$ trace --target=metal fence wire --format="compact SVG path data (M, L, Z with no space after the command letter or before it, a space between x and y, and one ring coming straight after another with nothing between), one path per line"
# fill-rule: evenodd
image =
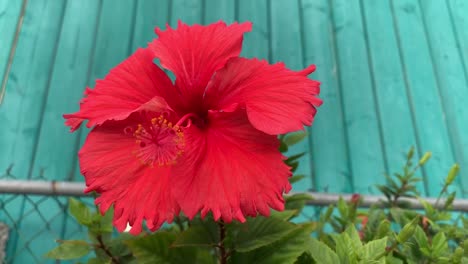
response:
M0 263L28 264L41 263L76 263L68 261L58 261L45 258L44 254L56 246L56 240L87 239L87 230L78 224L68 212L68 198L73 197L80 200L91 207L94 207L93 197L83 195L84 183L80 182L53 182L42 174L26 180L12 175L8 170L0 176ZM341 196L345 200L351 200L352 194L337 194L308 192L314 199L307 202L308 206L315 206L304 212L297 221L317 219L319 215L321 207L336 203ZM379 203L384 200L383 196L364 195L361 200L360 207L369 207ZM453 211L468 212L468 199L456 199L453 204ZM422 205L415 199L405 199L411 209L423 209ZM433 198L423 198L428 202L435 205L437 200Z
M44 254L57 245L55 241L58 239L85 239L87 234L86 230L74 221L68 211L68 197L64 196L52 196L23 193L4 193L0 191L0 262L7 263L72 263L70 262L58 262L45 258ZM0 181L14 181L19 179L11 175L8 172L0 176ZM87 204L93 206L93 197L76 197ZM30 179L32 181L45 181L48 179L43 176L38 176Z

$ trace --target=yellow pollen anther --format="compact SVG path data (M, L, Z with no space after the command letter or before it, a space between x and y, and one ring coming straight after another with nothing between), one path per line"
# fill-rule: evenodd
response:
M141 163L150 167L171 165L175 164L178 157L182 155L185 144L184 139L184 135L180 127L167 120L162 114L161 116L152 118L146 123L138 124L133 134L135 138L136 148L132 153L136 156Z

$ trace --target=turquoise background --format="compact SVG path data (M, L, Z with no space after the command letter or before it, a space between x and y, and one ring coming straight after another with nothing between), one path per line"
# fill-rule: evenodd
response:
M301 161L298 173L307 175L306 180L296 184L293 191L313 191L344 193L376 193L373 184L384 182L383 173L399 170L403 163L403 153L415 145L418 155L431 150L434 157L419 174L424 180L418 187L423 195L434 196L439 192L442 181L451 165L457 160L462 169L455 188L463 197L468 184L466 173L468 166L468 1L462 0L256 0L225 1L221 0L126 0L28 0L22 13L23 0L0 0L0 78L4 100L0 106L0 175L13 164L10 171L18 179L81 180L76 154L86 135L86 130L71 135L63 124L62 114L76 111L85 86L93 86L96 78L103 78L110 69L154 37L154 26L176 25L178 19L190 24L195 23L207 24L222 19L227 22L251 20L254 24L253 31L245 36L243 56L265 58L271 62L284 61L291 69L301 69L310 64L317 64L317 72L310 76L322 82L321 98L325 101L306 140L291 151L308 151ZM32 250L23 252L15 257L15 263L31 263L44 260L41 255L55 245L54 239L70 236L69 231L75 226L64 213L52 219L46 217L64 210L57 203L42 197L10 197L7 204L4 196L0 221L6 221L5 211L9 216L8 221L16 222L26 236L19 239L12 235L8 248L10 255L27 243ZM45 232L37 234L32 231L45 228L53 230L53 234ZM38 211L25 216L21 213L32 209Z

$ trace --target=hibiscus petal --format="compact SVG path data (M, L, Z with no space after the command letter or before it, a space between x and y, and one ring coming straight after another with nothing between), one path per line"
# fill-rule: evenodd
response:
M249 122L244 111L237 111L232 113L222 113L210 112L208 116L208 128L201 129L195 126L191 126L184 130L186 142L185 153L182 160L174 167L171 175L172 185L177 187L172 190L182 210L190 219L200 211L203 218L208 212L212 212L215 220L221 219L228 223L233 219L243 222L246 216L255 216L259 213L268 216L271 208L278 210L284 210L283 192L288 192L291 187L287 179L291 175L290 168L283 163L284 157L278 150L279 144L278 139L274 136L266 134L254 128Z
M177 105L178 96L168 76L157 66L153 63L154 55L147 49L138 49L134 54L110 71L108 75L102 80L97 80L95 89L86 89L85 95L80 104L80 110L73 114L67 114L63 116L67 119L66 125L70 126L72 131L76 130L85 119L89 120L86 126L91 127L101 124L108 120L122 120L126 118L133 112L138 111L143 109L147 110L160 111L169 107L168 105Z
M156 167L152 168L141 163L132 152L136 145L134 137L123 135L123 125L117 125L109 121L102 126L98 126L90 132L85 143L79 153L81 173L85 176L87 188L85 192L97 191L100 195L95 202L100 205L100 209L103 214L112 204L114 208L114 224L119 231L123 231L128 223L132 226L131 233L138 234L141 230L143 220L146 220L147 226L152 230L158 229L165 221L170 223L179 212L179 208L172 196L169 184L170 167Z
M156 58L160 59L161 65L165 68L172 71L176 77L176 85L188 103L192 100L201 100L207 84L215 72L219 69L223 67L230 58L239 56L241 49L243 37L243 33L250 31L252 26L251 22L237 23L227 26L224 22L220 21L207 26L197 25L189 26L179 21L177 30L169 27L166 31L156 28L156 33L159 37L148 45L154 52Z
M316 97L319 93L319 82L306 77L315 70L314 64L301 71L297 72L287 69L283 63L279 63L271 65L260 59L232 58L224 68L218 71L208 86L205 98L205 102L209 109L232 111L240 107L245 107L250 121L254 127L269 134L282 134L303 129L303 125L311 125L317 108L323 102Z

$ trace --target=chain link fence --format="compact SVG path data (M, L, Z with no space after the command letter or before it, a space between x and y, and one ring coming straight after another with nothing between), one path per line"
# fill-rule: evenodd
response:
M73 263L64 261L58 262L44 257L44 254L56 246L56 240L63 239L84 239L87 235L86 230L75 222L68 211L68 197L62 196L51 196L23 193L24 194L13 193L12 194L0 192L0 260L4 263L32 264L37 263ZM12 175L7 171L0 176L0 181L9 181L22 180ZM90 206L93 206L93 197L88 197L82 196L77 198ZM27 180L34 181L47 181L47 178L42 175Z
M26 179L13 176L8 168L0 177L0 263L24 264L45 263L76 263L69 261L58 261L45 258L44 254L56 246L56 240L87 239L87 230L74 221L68 210L68 201L69 197L77 198L89 206L94 207L93 196L84 196L82 192L84 184L75 182L53 182L42 174ZM345 200L353 199L352 194L337 194L308 192L314 199L307 202L308 206L315 206L309 210L304 210L298 221L316 219L320 213L321 208L337 202L341 196ZM366 195L361 197L360 207L369 207L376 204L385 199L383 196L376 196ZM468 212L468 200L458 199L453 202L453 211ZM417 199L405 199L410 208L417 209L423 208ZM436 198L424 198L431 204L436 205Z

